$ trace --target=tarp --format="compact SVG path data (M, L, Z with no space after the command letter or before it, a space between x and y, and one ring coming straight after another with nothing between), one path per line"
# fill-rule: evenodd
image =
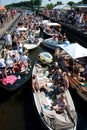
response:
M69 5L55 5L57 6L53 7L53 9L64 10L71 10L71 6Z
M0 11L5 10L6 10L6 8L2 6L0 6Z
M87 56L87 48L82 47L82 46L77 43L74 43L65 45L64 44L58 45L63 49L74 59L83 57Z

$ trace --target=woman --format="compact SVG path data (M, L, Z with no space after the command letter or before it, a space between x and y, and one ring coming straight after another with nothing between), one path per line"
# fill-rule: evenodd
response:
M60 93L59 97L52 103L52 109L54 109L57 113L61 113L65 111L64 110L67 106L66 96L65 93Z
M57 44L58 42L58 37L55 32L53 36L53 42L54 40Z
M53 90L48 87L47 86L45 82L46 81L38 81L37 76L35 75L33 75L33 78L32 83L33 89L35 93L39 91L39 90L43 88L45 90L48 92L52 91Z
M18 39L16 45L17 43L17 49L18 53L21 53L22 54L23 52L23 48L22 43L18 42L20 41Z
M60 59L60 55L59 52L60 54L60 50L61 49L57 48L54 53L54 61L58 63L60 61L59 57Z

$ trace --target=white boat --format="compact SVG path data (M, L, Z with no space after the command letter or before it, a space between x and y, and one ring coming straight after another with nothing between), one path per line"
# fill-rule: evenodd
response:
M42 38L38 38L36 42L32 43L28 43L30 42L24 44L23 47L29 50L35 49L36 48L40 45L43 40Z
M71 96L68 89L64 93L66 96L67 108L63 111L59 113L55 113L57 112L53 109L52 108L52 102L58 97L59 97L60 94L56 93L58 92L56 86L52 81L52 75L50 75L50 71L48 63L47 64L42 61L42 63L39 59L38 62L36 62L33 68L32 75L32 84L33 92L34 102L36 107L35 107L38 114L39 119L40 119L46 129L47 128L49 130L76 130L77 122L77 114L75 108L74 103ZM36 76L39 87L39 88L35 89L35 76ZM51 91L48 91L43 87L44 86L40 87L42 81L43 85L47 85L45 86Z
M65 42L60 42L56 41L52 38L47 38L46 40L45 38L41 44L42 45L53 50L54 50L60 46L62 44L66 46L67 44L71 44L70 43L67 39Z
M49 22L47 23L46 23L43 30L43 34L45 38L48 38L53 36L54 35L54 31L58 37L58 32L60 27L61 29L61 25L55 22Z

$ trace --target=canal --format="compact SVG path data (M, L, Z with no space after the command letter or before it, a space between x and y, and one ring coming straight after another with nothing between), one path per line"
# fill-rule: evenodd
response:
M31 79L29 81L25 83L22 87L17 90L13 92L9 92L1 88L0 89L0 130L41 130L45 130L44 125L43 127L38 117L37 116L37 112L35 110L35 106L33 100L32 90ZM76 108L76 110L78 114L78 119L77 130L87 130L87 118L86 113L87 109L86 105L87 103L82 100L76 93L75 91L70 89L71 94L73 98ZM29 55L31 59L32 63L32 67L33 66L38 57L38 54L43 51L50 51L48 52L52 53L51 51L45 48L44 48L40 45L41 46L32 51L29 51Z

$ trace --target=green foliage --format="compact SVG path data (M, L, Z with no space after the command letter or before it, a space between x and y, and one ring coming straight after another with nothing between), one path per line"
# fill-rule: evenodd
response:
M55 6L51 3L46 6L48 10L50 10Z
M40 6L42 4L42 0L31 0L29 1L25 1L17 3L10 4L5 6L6 7L20 7L24 6L25 7L29 7Z
M62 5L62 1L59 1L55 4L58 5Z
M67 4L71 6L76 3L72 1L69 1Z
M83 1L79 1L78 4L83 4ZM87 4L86 2L85 4ZM86 1L87 0L85 0L85 1Z

